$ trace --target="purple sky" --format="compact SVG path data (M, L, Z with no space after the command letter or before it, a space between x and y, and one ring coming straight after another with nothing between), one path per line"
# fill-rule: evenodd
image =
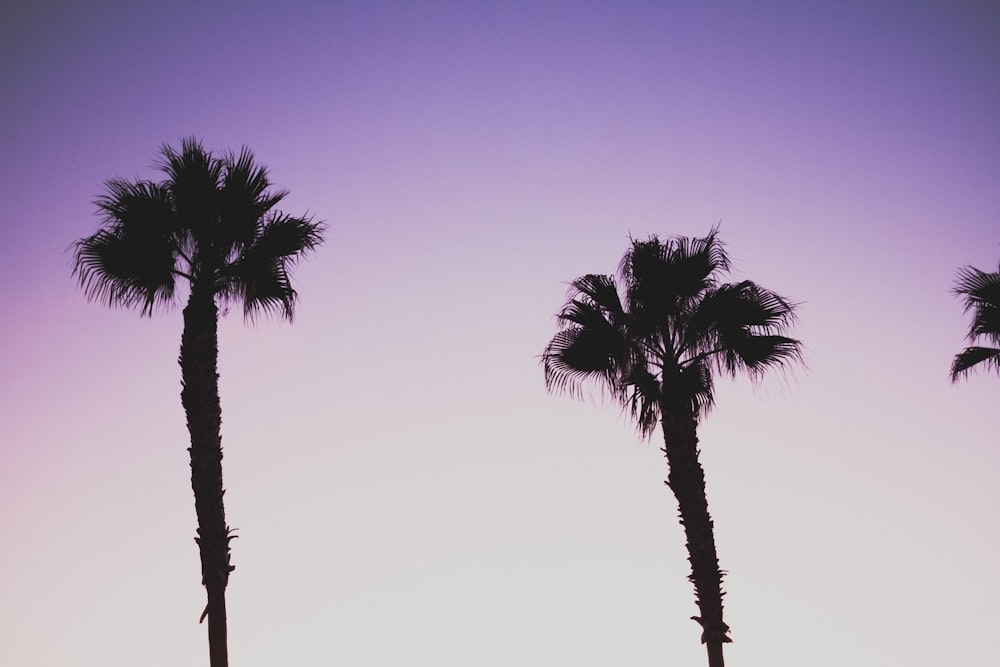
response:
M998 621L1000 378L981 374L952 387L946 373L968 322L950 289L960 265L996 268L1000 250L1000 5L969 1L728 3L418 3L236 3L15 2L0 21L0 412L0 664L20 667L170 665L207 663L184 422L179 399L179 309L150 319L88 303L70 276L69 244L96 229L93 201L111 176L160 178L150 167L160 145L194 134L216 151L249 145L289 195L284 209L328 221L328 242L296 272L301 301L295 325L227 318L222 326L221 367L228 519L239 532L230 587L230 649L233 665L641 666L703 664L680 528L657 441L643 445L616 409L546 395L538 361L572 277L614 270L632 235L702 235L719 220L739 278L751 278L802 303L796 334L807 347L808 368L761 384L719 382L716 408L700 431L734 642L726 651L731 665L931 667L990 664Z

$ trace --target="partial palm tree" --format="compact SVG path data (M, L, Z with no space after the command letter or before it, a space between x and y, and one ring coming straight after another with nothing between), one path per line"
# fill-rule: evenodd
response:
M752 282L720 283L731 264L715 227L706 237L634 240L620 263L617 279L610 275L588 274L571 282L567 303L557 315L559 329L541 355L547 389L580 397L587 382L595 382L631 415L644 439L661 428L669 470L667 483L676 498L685 535L699 615L691 617L701 625L701 641L706 645L710 667L724 667L723 644L730 641L729 627L723 619L722 578L706 496L704 474L699 459L697 426L713 404L714 377L719 373L733 376L743 371L756 379L768 370L801 360L800 342L784 335L794 321L795 303Z
M159 182L115 179L107 182L104 194L95 202L103 220L97 232L74 243L74 274L88 299L139 311L141 316L151 316L155 309L170 306L186 291L179 361L182 381L181 399L190 435L191 482L195 498L202 577L208 598L200 622L208 616L210 667L225 667L228 663L225 591L231 571L230 541L235 537L226 522L223 498L221 415L217 368L219 311L232 303L241 303L246 319L270 312L291 320L298 296L289 279L295 262L322 243L324 226L308 217L289 216L275 208L288 192L272 190L267 169L257 163L250 149L218 156L207 151L198 140L184 138L179 151L163 145L157 166L167 177Z
M966 266L960 269L953 292L964 299L965 313L972 312L973 316L966 339L973 344L955 356L951 368L951 380L956 382L977 367L1000 371L1000 271L991 273L985 272L971 266ZM976 345L981 339L985 339L992 347Z

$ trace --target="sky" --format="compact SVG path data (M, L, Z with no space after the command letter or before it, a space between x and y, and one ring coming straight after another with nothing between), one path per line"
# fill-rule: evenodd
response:
M1000 542L999 377L982 372L952 385L949 362L963 346L968 319L951 289L960 266L996 269L1000 250L1000 4L984 1L758 2L65 2L13 0L0 28L0 664L22 667L208 664L184 418L179 399L180 307L148 318L88 302L71 275L70 245L98 228L94 201L110 177L160 179L152 166L160 147L193 135L217 152L249 146L288 195L282 210L327 222L327 243L296 269L296 321L244 323L238 311L221 323L220 359L227 519L238 530L228 595L232 665L642 666L705 664L681 532L658 441L643 442L615 405L546 394L539 361L572 278L611 272L633 238L703 235L716 223L734 261L731 279L757 281L797 302L806 365L755 384L720 380L714 409L699 430L733 641L726 649L731 666L978 666L995 661Z

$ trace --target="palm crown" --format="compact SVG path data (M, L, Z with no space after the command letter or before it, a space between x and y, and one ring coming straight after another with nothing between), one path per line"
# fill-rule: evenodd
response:
M743 371L756 378L766 370L800 358L800 342L783 335L794 321L794 304L779 295L752 282L721 283L719 278L731 268L727 254L715 228L704 238L674 237L662 242L656 235L644 241L635 240L619 265L618 276L589 274L572 281L567 303L557 316L560 331L551 339L542 356L547 388L579 395L584 381L596 380L630 411L644 437L654 432L664 405L696 415L706 413L713 404L713 375L720 371L731 375Z
M275 312L291 320L297 295L289 280L289 268L303 254L316 248L322 241L323 225L305 217L294 217L274 210L287 191L271 192L267 169L256 163L249 149L217 157L208 152L192 137L183 141L180 152L164 145L157 167L168 176L163 182L114 180L106 182L106 193L95 202L104 219L101 230L76 242L74 272L88 297L115 306L140 309L141 315L150 316L156 306L170 306L175 300L179 277L187 280L195 288L208 290L223 302L241 301L247 318L262 312Z
M954 358L951 369L951 377L953 382L966 375L975 367L980 365L1000 371L1000 310L1000 272L989 273L967 265L959 271L954 293L964 299L965 312L972 311L973 317L967 336L970 343L974 343L983 338L995 347L986 347L975 345L967 347Z

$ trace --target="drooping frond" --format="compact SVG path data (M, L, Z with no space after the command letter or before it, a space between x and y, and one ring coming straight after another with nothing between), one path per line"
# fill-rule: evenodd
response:
M1000 373L1000 349L981 347L968 347L955 356L951 368L951 377L953 382L967 375L973 368L981 366Z
M147 182L130 182L116 179L106 183L106 193L95 202L104 219L103 227L93 235L79 240L73 244L74 261L73 272L88 299L102 302L111 307L139 308L142 316L150 316L156 305L168 305L173 301L180 249L176 233L176 221L168 191L159 185Z
M628 411L635 422L640 434L644 439L650 437L659 424L661 412L660 405L662 388L660 380L650 369L648 361L640 356L632 359L622 374L620 383L625 393L626 405Z
M694 412L701 415L707 414L714 405L714 377L711 364L699 361L695 363L686 365L682 370L681 379L681 391L690 398Z

